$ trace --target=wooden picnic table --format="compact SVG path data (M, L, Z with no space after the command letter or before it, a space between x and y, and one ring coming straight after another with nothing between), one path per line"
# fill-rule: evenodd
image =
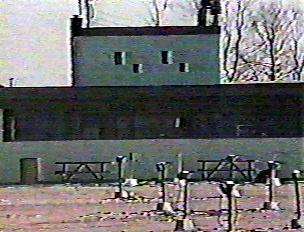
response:
M112 162L99 161L101 162L91 162L81 161L73 162L67 161L69 162L55 162L56 165L61 165L62 169L59 171L55 171L55 174L61 175L62 179L62 183L70 180L72 180L70 179L76 175L89 174L91 174L95 179L100 181L104 179L103 175L101 174L106 173L107 173L106 169L106 165Z

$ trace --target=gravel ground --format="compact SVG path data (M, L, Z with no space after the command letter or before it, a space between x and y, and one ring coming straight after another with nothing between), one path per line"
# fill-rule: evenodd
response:
M131 232L166 231L174 231L176 216L166 215L156 211L156 205L159 200L159 187L151 184L144 185L126 189L135 193L135 198L131 200L114 199L114 186L88 186L72 185L32 186L18 186L0 187L0 231L6 232L11 231L31 231L82 232L118 232L127 231ZM281 211L260 211L261 206L266 199L264 185L249 185L238 186L242 196L238 198L237 205L238 210L236 226L236 231L303 231L301 230L291 230L286 228L294 216L294 193L292 184L286 184L276 188L275 201L280 202ZM199 231L219 231L227 216L219 213L221 199L217 183L190 183L190 208L192 212L190 217L194 222ZM168 192L168 201L173 202L173 207L177 207L178 186L170 182L167 186ZM304 185L300 186L304 191Z

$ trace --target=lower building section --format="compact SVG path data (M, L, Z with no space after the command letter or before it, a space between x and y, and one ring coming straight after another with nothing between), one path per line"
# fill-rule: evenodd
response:
M134 172L135 177L145 179L156 178L157 174L155 168L155 163L163 161L171 161L173 164L169 171L169 176L173 178L177 171L177 155L181 153L183 154L185 165L185 169L196 171L199 167L197 160L202 159L222 159L229 155L238 155L245 159L257 159L261 161L277 160L282 162L280 176L286 178L290 177L293 169L304 169L304 138L229 138L225 139L161 139L139 140L97 140L63 141L17 142L4 142L0 143L0 183L20 183L25 181L30 182L37 180L44 182L61 182L61 177L55 174L55 170L61 169L54 162L73 162L82 161L86 162L115 161L116 156L121 155L129 156L129 153L140 153L139 162L135 163ZM117 165L109 166L110 173L105 174L105 179L114 179L117 175ZM30 176L24 176L24 171L31 167ZM267 166L262 163L257 163L256 167L261 169ZM200 179L200 174L198 173L193 176Z
M94 140L121 140L158 139L204 139L245 138L281 138L304 137L304 116L303 85L248 85L236 86L230 85L228 86L188 86L136 87L114 87L54 88L8 88L3 91L0 101L0 124L2 124L2 141L9 142L36 141Z

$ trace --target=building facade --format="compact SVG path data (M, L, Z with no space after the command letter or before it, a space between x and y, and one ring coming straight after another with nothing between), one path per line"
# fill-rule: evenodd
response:
M304 119L303 108L303 84L260 84L258 85L223 85L201 86L106 87L42 88L2 88L0 106L2 110L1 119L3 131L0 144L1 152L0 183L20 182L20 160L24 158L41 158L41 182L60 181L60 177L53 174L57 168L54 162L67 161L114 161L116 155L127 155L132 152L142 154L141 162L136 168L136 177L141 178L156 178L155 163L162 161L170 161L174 162L170 175L174 175L176 171L176 154L183 153L187 169L195 170L199 167L196 161L200 159L221 159L230 154L239 155L246 159L257 159L264 161L275 159L283 162L281 177L288 177L294 168L303 169L303 123ZM115 177L115 169L111 168L113 173L106 178ZM199 179L199 173L194 176Z
M204 85L219 84L219 42L220 28L216 26L208 27L142 27L102 28L81 28L82 19L77 17L72 20L73 78L74 82L74 86L146 86L169 85Z
M273 85L233 85L195 86L103 87L47 88L3 88L1 105L3 110L3 142L82 140L117 140L164 139L210 139L233 138L287 138L303 136L303 109L298 106L303 106L303 88L302 84L296 85Z

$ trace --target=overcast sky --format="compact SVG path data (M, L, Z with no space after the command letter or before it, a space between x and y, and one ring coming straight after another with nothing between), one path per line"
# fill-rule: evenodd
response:
M51 86L70 85L71 81L70 77L69 33L69 18L73 15L78 13L78 0L0 0L0 84L8 85L9 78L14 78L16 86ZM102 8L97 9L95 26L141 26L149 24L149 19L148 9L145 4L148 0L102 0ZM189 12L185 15L180 8L175 7L175 4L185 3L185 7L188 0L171 0L171 4L169 4L169 10L164 18L163 25L195 25L195 18ZM288 3L304 7L304 0L284 0Z

